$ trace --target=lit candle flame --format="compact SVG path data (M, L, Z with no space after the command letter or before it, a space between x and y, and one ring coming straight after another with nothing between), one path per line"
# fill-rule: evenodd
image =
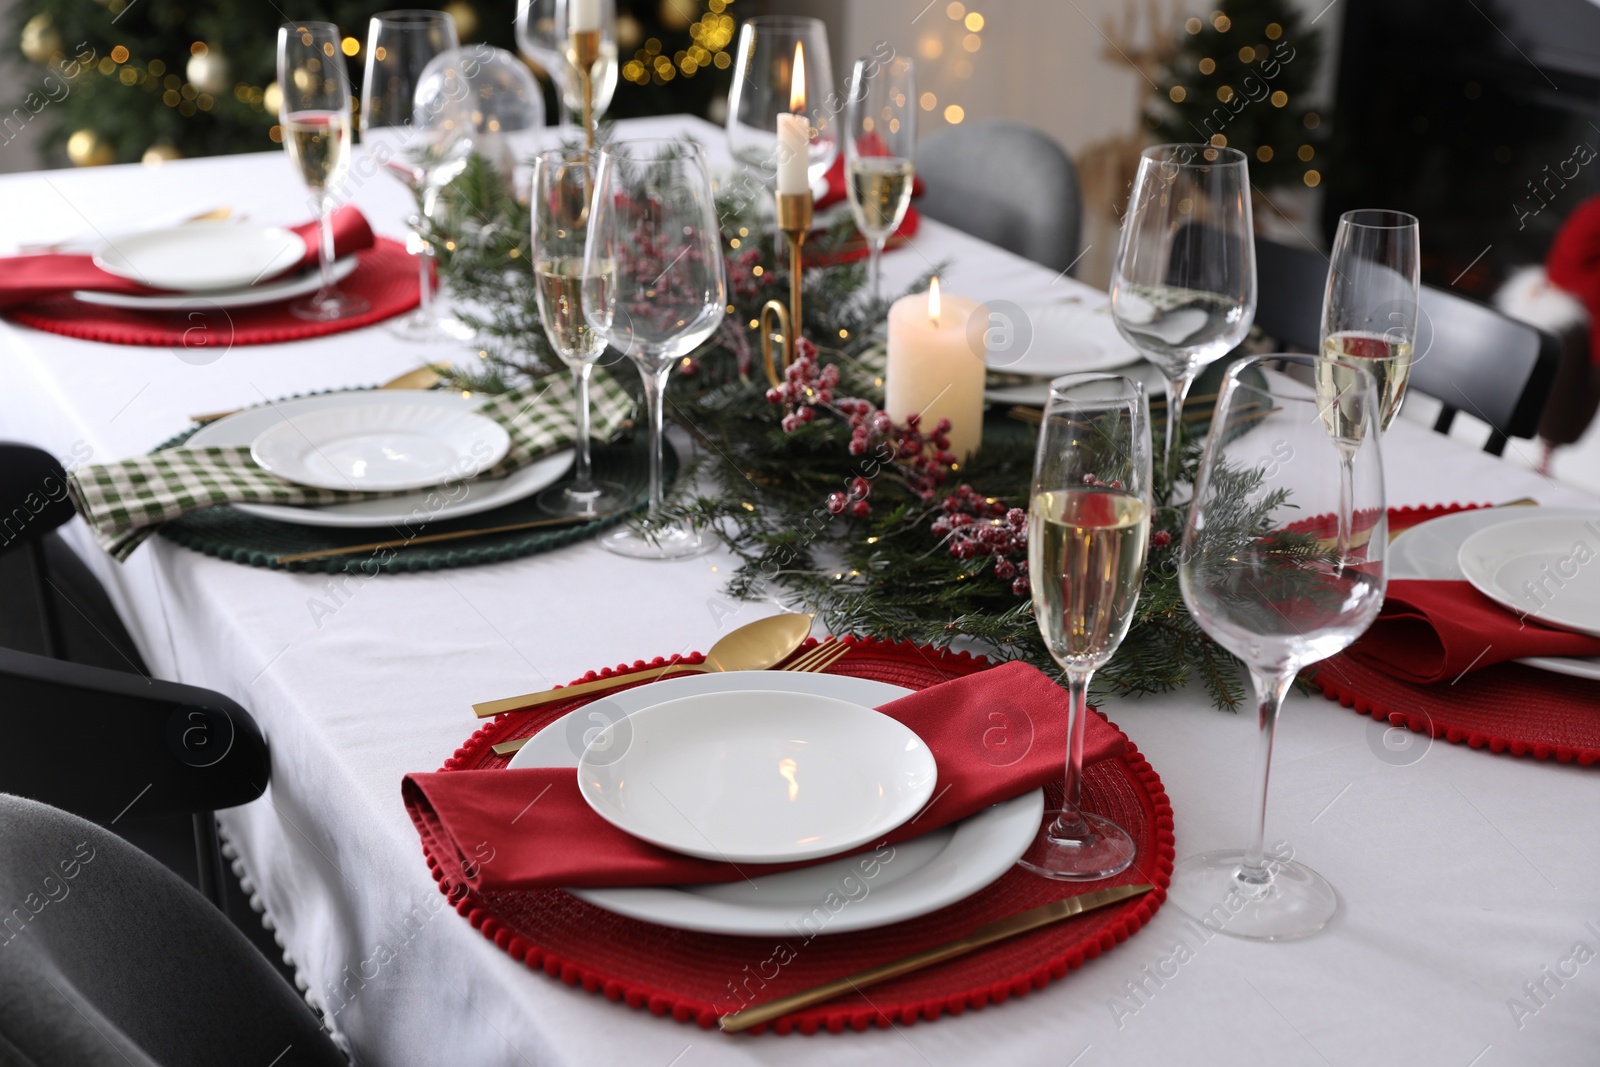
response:
M796 777L797 765L795 760L791 758L785 758L779 761L778 767L779 773L788 783L788 799L792 802L796 800L799 791L799 787Z
M791 113L800 114L806 110L806 77L802 43L797 41L795 49L789 106Z
M928 301L929 317L933 325L938 326L940 317L941 307L940 289L938 277L934 276L931 281Z

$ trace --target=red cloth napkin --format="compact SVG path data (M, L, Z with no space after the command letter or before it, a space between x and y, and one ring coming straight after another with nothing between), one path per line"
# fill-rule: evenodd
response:
M6 309L44 298L68 294L81 289L134 294L153 294L161 291L105 271L94 264L92 255L49 253L0 258L0 309ZM375 239L371 228L359 210L351 204L335 211L332 220L336 256L341 257L373 247ZM279 276L312 267L317 263L318 223L314 221L291 228L305 242L305 252L300 262Z
M403 800L431 855L446 866L446 879L482 891L581 886L629 886L722 882L806 866L811 863L733 865L676 854L624 833L594 813L581 795L571 767L412 773L402 783ZM917 816L884 839L895 843L930 831L1057 780L1067 744L1068 694L1035 668L1015 662L925 689L877 709L912 728L930 748L939 769L932 802ZM1120 732L1096 714L1085 722L1085 764L1116 755L1124 749Z
M1499 606L1464 581L1395 580L1389 583L1384 609L1368 631L1346 651L1348 656L1399 679L1416 683L1452 681L1469 670L1478 670L1497 663L1533 656L1600 656L1600 639L1549 627Z

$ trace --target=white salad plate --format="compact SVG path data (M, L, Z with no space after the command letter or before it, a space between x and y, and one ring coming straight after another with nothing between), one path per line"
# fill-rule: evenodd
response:
M1050 379L1072 373L1108 370L1140 360L1140 354L1119 333L1110 314L1109 304L1093 307L1077 302L1059 301L1021 305L1026 323L1000 323L991 315L991 328L1011 330L1014 338L1026 330L1026 347L1019 352L1011 349L1021 346L995 345L985 356L990 371Z
M280 227L214 222L179 225L122 237L100 245L92 255L97 266L112 274L159 289L197 292L250 286L294 268L306 257L306 244L298 234Z
M684 855L736 863L792 862L834 855L878 839L914 816L931 798L937 777L936 761L922 740L905 725L869 707L819 694L734 691L680 698L653 705L603 729L580 757L577 775L580 792L595 813L631 835Z
M78 290L73 293L74 298L84 303L132 310L151 311L184 311L209 306L226 309L264 305L315 293L321 286L320 270L313 269L261 284L209 291L204 293L166 294L115 293L91 290ZM335 261L332 272L335 283L351 275L358 265L358 258L353 255Z
M1526 520L1531 515L1553 520L1600 520L1600 511L1589 509L1512 507L1508 508L1482 508L1447 514L1417 525L1401 533L1388 548L1389 579L1467 580L1459 561L1460 550L1467 539L1480 531L1504 524ZM1600 657L1528 657L1517 662L1556 673L1600 681Z
M290 416L263 430L252 442L251 455L258 465L292 482L316 487L357 491L401 491L428 488L476 476L503 458L511 444L506 428L476 411L447 409L393 390L382 403L334 406Z
M793 871L716 884L646 887L568 889L577 897L606 910L670 927L714 933L755 936L847 932L877 927L931 913L991 885L1017 862L1036 836L1044 808L1043 791L1035 790L913 839ZM728 692L795 693L833 697L864 706L880 706L911 691L883 682L837 675L760 671L694 675L669 679L606 696L575 711L535 735L511 760L510 767L577 767L579 755L594 745L601 730L644 708L682 697Z
M1600 513L1586 519L1537 517L1494 525L1470 535L1461 545L1457 559L1466 580L1486 596L1505 607L1547 625L1600 637Z
M393 496L313 507L239 503L230 505L240 512L271 520L323 527L366 528L405 523L413 526L469 516L519 501L561 480L575 457L570 449L547 455L502 478L456 483L446 487ZM185 442L188 447L250 447L263 430L301 414L337 406L387 403L394 393L377 389L301 397L246 409L200 428ZM411 400L453 411L476 411L483 399L446 391L418 392Z

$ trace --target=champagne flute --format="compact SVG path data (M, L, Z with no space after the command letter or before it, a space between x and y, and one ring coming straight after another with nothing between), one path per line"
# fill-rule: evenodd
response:
M768 187L776 187L779 149L777 127L779 114L803 113L809 116L811 131L808 141L808 181L813 187L837 159L838 146L829 108L812 106L813 102L824 101L834 89L826 26L819 18L761 15L747 20L740 29L726 123L731 154L749 171L760 176Z
M1068 747L1062 808L1048 813L1039 837L1018 862L1046 878L1093 881L1125 870L1136 854L1133 840L1117 823L1081 808L1082 759L1088 688L1093 672L1110 659L1128 632L1140 590L1151 524L1151 441L1148 406L1142 385L1124 377L1082 373L1053 380L1039 435L1028 520L1029 575L1036 619L1049 652L1066 674L1069 696Z
M1234 348L1247 334L1254 317L1257 293L1247 156L1237 150L1196 144L1169 144L1143 150L1121 232L1111 286L1111 312L1118 329L1134 348L1159 368L1167 382L1165 480L1170 495L1180 448L1182 406L1193 381L1203 367Z
M331 219L334 204L348 174L351 160L351 95L337 26L322 22L290 22L280 27L278 38L278 83L282 88L280 119L285 147L317 206L319 221L318 259L322 285L314 295L289 305L292 315L314 321L335 321L364 313L371 306L363 297L339 291L333 279L334 241Z
M643 381L651 434L649 514L640 530L622 526L599 539L602 546L620 555L657 559L685 557L709 550L712 542L687 525L662 516L663 411L666 385L672 368L715 333L726 313L726 290L720 233L708 171L699 146L679 140L638 140L601 148L587 228L582 275L583 314L595 332L636 361Z
M914 70L912 59L897 56L884 63L871 56L856 61L847 98L845 146L847 191L855 222L869 243L871 290L875 298L881 296L880 261L886 242L903 221L911 197L914 175L917 107Z
M1258 708L1260 768L1248 848L1195 855L1177 865L1168 898L1190 916L1214 921L1225 934L1272 941L1303 936L1322 928L1337 910L1337 897L1326 879L1299 862L1264 850L1266 800L1273 740L1282 698L1300 669L1343 650L1371 624L1383 602L1386 584L1387 521L1378 429L1382 408L1371 371L1351 361L1339 369L1348 383L1343 411L1352 433L1348 458L1318 417L1323 403L1311 379L1317 357L1270 355L1243 360L1228 368L1206 442L1179 553L1180 589L1194 619L1217 642L1244 661L1251 675ZM1337 528L1354 531L1348 538L1331 537ZM1286 372L1268 368L1287 361ZM1353 473L1347 492L1343 471Z
M555 89L561 126L571 125L573 114L581 114L580 80L569 56L573 8L585 6L585 0L518 0L515 28L519 51L530 61L548 73ZM593 21L593 12L597 11L600 30L599 58L591 70L591 89L593 96L593 117L597 119L607 110L614 94L618 78L615 0L587 0L587 11L578 11L578 22Z
M395 10L374 14L369 24L361 117L361 137L364 150L412 190L419 200L419 213L411 219L413 230L409 244L418 254L420 300L416 311L389 324L390 331L409 341L460 340L468 333L461 323L438 312L435 305L435 273L432 247L426 236L427 224L442 189L465 169L472 150L469 121L465 117L466 84L462 78L425 80L430 62L458 48L454 18L441 11ZM419 92L432 84L426 100L419 100Z
M571 156L560 150L548 150L534 158L532 188L532 239L537 301L544 332L555 353L572 369L576 388L577 437L574 476L570 483L547 490L537 498L541 507L558 515L592 515L621 506L628 497L622 486L592 478L590 438L589 386L594 364L606 349L606 339L591 327L584 315L582 300L586 225L593 185L593 167L585 156ZM608 290L614 281L615 265L605 261L596 268L606 276L597 281L596 290Z

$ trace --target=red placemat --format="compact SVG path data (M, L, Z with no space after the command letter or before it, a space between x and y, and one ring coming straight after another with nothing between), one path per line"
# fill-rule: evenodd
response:
M461 915L513 957L556 978L639 1008L711 1029L720 1015L757 1000L768 1000L954 939L987 922L1105 885L1149 882L1157 888L1150 894L1004 942L977 953L778 1020L770 1026L776 1033L857 1030L955 1014L1036 990L1120 943L1146 923L1163 902L1173 863L1172 816L1160 779L1130 741L1124 754L1085 769L1084 804L1127 828L1138 847L1133 868L1101 883L1053 883L1015 867L984 891L927 916L846 936L735 937L678 930L615 915L558 890L478 893L445 889L445 875L431 855L428 864ZM829 671L919 689L990 667L985 658L899 643L846 639L854 649ZM510 760L493 754L492 744L536 732L587 701L580 699L498 717L475 733L443 767L444 771L504 767ZM586 675L580 681L666 663L660 658ZM699 652L682 659L701 662Z
M365 314L332 322L312 322L293 317L286 302L247 308L224 309L197 295L188 309L164 312L138 311L86 304L67 296L36 301L6 313L11 320L48 332L105 343L179 348L196 354L195 362L210 362L232 346L275 343L327 335L376 323L417 307L420 298L416 260L400 242L378 237L375 246L358 253L358 267L338 284L341 291L365 297L371 306Z
M1587 765L1600 759L1600 683L1569 677L1509 662L1473 672L1454 682L1422 685L1402 681L1342 653L1315 665L1311 680L1327 697L1379 721L1471 747ZM1390 530L1404 529L1435 517L1485 505L1446 505L1433 507L1390 509Z

